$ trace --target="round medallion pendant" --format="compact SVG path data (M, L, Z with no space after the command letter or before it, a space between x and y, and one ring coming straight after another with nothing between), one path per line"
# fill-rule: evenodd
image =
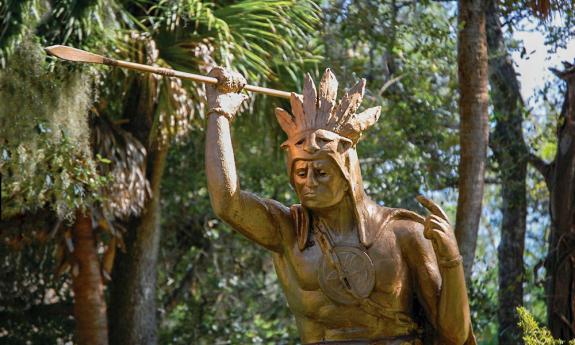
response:
M342 268L346 273L352 290L354 291L356 295L362 298L367 298L373 289L375 284L375 269L372 261L368 254L362 250L355 247L345 246L341 246L333 248L340 261ZM338 275L336 268L331 265L325 257L323 257L320 264L319 275L319 284L324 293L333 301L338 303L347 305L357 303L357 300L345 288Z

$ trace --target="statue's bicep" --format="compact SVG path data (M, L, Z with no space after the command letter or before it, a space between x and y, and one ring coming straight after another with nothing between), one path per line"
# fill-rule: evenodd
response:
M262 198L254 194L241 191L239 200L231 209L226 212L227 216L223 219L236 230L241 233L249 239L273 251L278 252L282 250L284 239L282 235L282 228L286 226L284 221L289 220L289 209L280 203L269 199Z

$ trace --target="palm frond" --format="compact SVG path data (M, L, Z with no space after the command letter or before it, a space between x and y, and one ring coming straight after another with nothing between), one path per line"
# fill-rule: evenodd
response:
M96 153L100 158L102 164L99 165L100 173L111 177L111 183L106 186L104 193L107 197L104 201L103 212L117 219L123 219L129 216L138 215L144 208L144 203L150 195L150 187L146 175L146 151L142 144L129 133L114 125L104 117L96 116L94 122L94 133Z

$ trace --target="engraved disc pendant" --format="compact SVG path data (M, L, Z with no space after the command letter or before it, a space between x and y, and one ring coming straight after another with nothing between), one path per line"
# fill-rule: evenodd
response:
M375 283L375 269L372 261L368 254L359 248L348 246L341 246L333 248L341 264L342 268L346 273L351 288L359 298L367 298L373 290ZM319 284L324 293L333 301L344 305L356 304L358 301L344 286L335 267L331 265L324 256L320 264L319 274Z

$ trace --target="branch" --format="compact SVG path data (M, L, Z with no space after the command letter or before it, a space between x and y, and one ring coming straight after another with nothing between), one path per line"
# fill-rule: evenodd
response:
M182 299L186 298L188 294L190 289L194 283L197 279L196 272L195 268L203 265L206 258L206 252L202 250L196 257L192 262L186 271L185 275L180 281L178 285L172 290L163 303L163 308L162 319L169 315Z
M550 181L550 173L552 165L547 163L542 159L536 155L532 153L529 153L528 160L528 161L543 177L549 189L550 185L549 183Z
M169 295L164 303L164 317L169 315L177 305L186 295L189 289L193 283L196 277L194 267L195 269L195 263L187 270L185 275L178 285Z
M405 75L403 74L404 75L400 75L389 80L381 87L379 91L379 95L383 95L384 92L391 86L402 79Z
M443 184L436 189L439 190L446 188L458 188L459 182L459 180L456 176L455 178L451 178L449 179ZM497 185L501 184L501 180L497 178L484 177L484 183L487 184L493 185Z

